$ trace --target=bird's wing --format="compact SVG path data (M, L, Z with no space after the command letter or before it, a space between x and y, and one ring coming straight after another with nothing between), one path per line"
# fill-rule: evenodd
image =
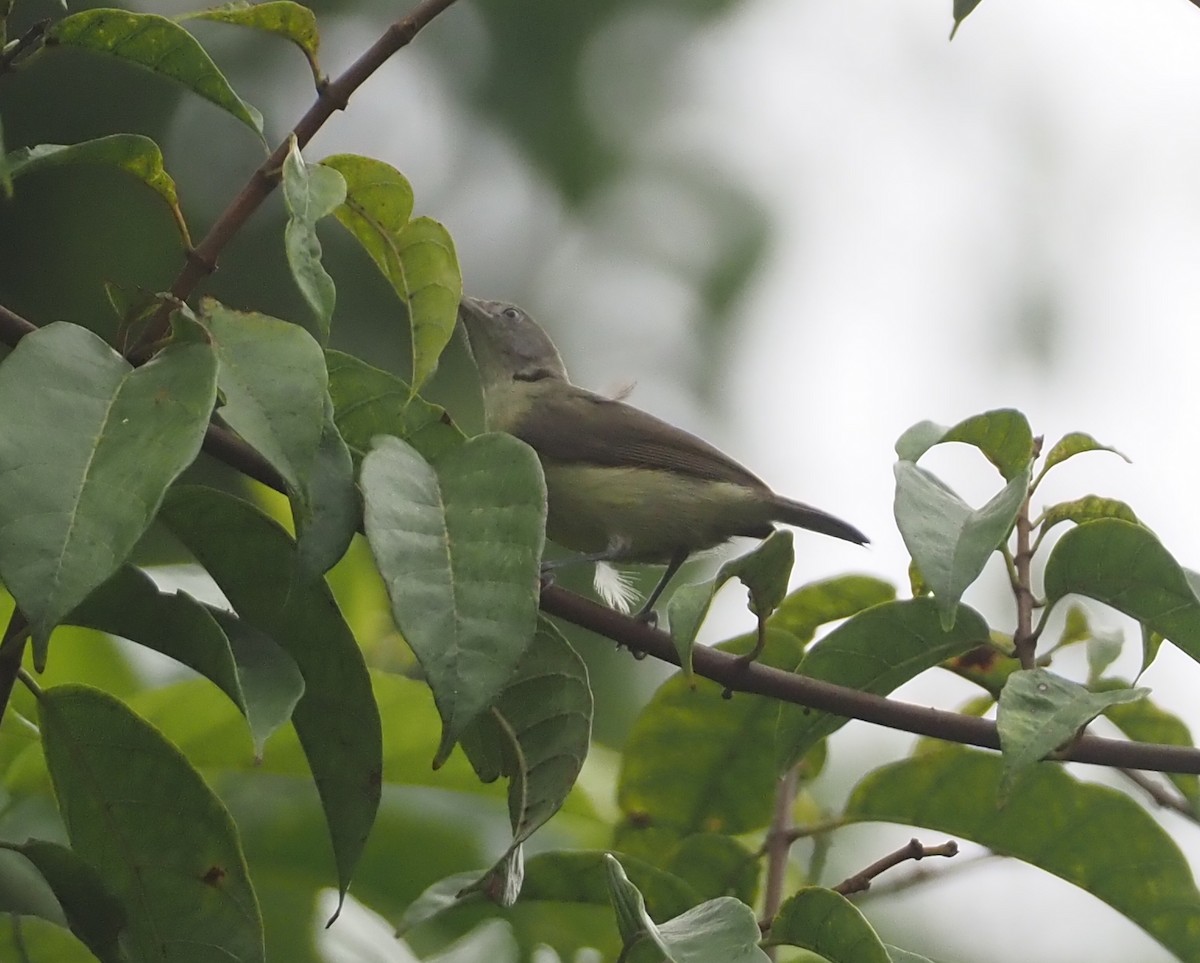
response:
M670 471L701 479L727 482L757 489L767 489L763 482L732 459L703 440L632 406L572 386L569 392L554 391L542 397L512 433L532 446L543 458L561 462Z

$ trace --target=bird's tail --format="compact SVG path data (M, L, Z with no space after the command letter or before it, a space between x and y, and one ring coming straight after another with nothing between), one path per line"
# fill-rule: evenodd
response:
M865 544L870 541L863 533L853 526L830 514L805 504L776 495L774 520L848 541L858 544Z

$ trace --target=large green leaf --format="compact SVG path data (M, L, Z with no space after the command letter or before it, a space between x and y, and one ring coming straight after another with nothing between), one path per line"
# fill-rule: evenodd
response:
M119 567L153 519L168 485L194 460L200 448L215 397L217 360L210 346L197 340L173 343L136 371L89 330L59 321L26 337L0 366L0 410L21 413L0 423L0 577L30 621L39 668L44 662L48 634L59 621Z
M58 21L46 32L46 45L70 46L114 57L181 85L226 111L263 138L262 115L237 95L200 44L178 24L157 14L135 13L117 9L99 8L72 14Z
M11 176L15 178L44 169L82 164L110 167L131 175L151 189L167 204L185 245L190 246L191 240L179 203L174 181L165 170L160 149L154 141L142 135L124 133L110 135L71 145L43 144L14 151L3 160Z
M380 160L354 155L335 155L321 162L342 174L347 184L347 199L334 214L370 256L409 310L412 344L412 393L417 392L436 368L437 361L453 333L462 292L462 282L452 239L442 225L426 217L411 219L413 200L411 187L402 174Z
M850 821L880 821L922 826L969 839L999 854L1021 859L1089 892L1130 919L1183 960L1200 961L1200 897L1187 862L1174 841L1144 808L1120 791L1075 780L1062 769L1048 764L1033 769L1018 782L1004 807L997 809L996 800L1004 767L1001 757L973 750L944 748L875 770L858 783L848 800L845 815Z
M443 735L434 762L442 763L470 723L496 702L534 636L538 605L538 570L544 538L545 487L534 451L510 435L488 433L449 450L432 465L402 439L380 437L361 467L366 534L391 599L393 616L423 668L443 720Z
M201 318L212 334L220 365L218 380L224 403L220 410L221 417L279 471L291 489L301 490L312 467L321 439L327 376L321 347L302 327L260 313L235 311L210 298L203 301Z
M1048 606L1069 594L1079 594L1104 602L1164 636L1195 660L1200 661L1200 602L1185 572L1151 531L1141 526L1115 517L1084 523L1067 532L1056 544L1047 561L1044 582Z
M218 958L247 963L265 960L261 919L236 830L229 813L180 752L114 697L84 686L61 686L44 691L39 698L40 721L46 757L73 850L90 863L107 888L128 908L128 936L138 961L200 961Z
M463 735L462 744L482 780L490 781L504 775L509 779L508 802L513 841L491 872L495 873L508 856L559 810L579 775L590 744L592 701L585 665L554 625L542 618L534 638L494 706L477 718Z
M200 673L223 691L243 713L252 733L256 754L261 754L265 740L289 718L305 687L294 660L270 638L226 612L210 608L182 592L162 594L149 576L130 566L124 566L69 615L67 621L135 641L171 657Z
M210 573L241 619L268 635L296 661L306 688L291 717L316 783L329 828L341 892L346 889L374 819L380 796L382 740L380 721L363 656L324 581L308 579L301 570L293 541L281 527L248 503L223 493L198 487L184 487L173 490L163 507L162 519Z
M825 636L807 652L796 670L800 674L883 696L923 671L987 642L990 630L980 615L968 607L960 607L953 629L945 630L934 600L924 598L888 602L863 610ZM780 704L775 740L778 770L787 771L817 743L849 721L843 717L798 706Z
M323 352L311 335L299 326L259 313L234 311L211 299L204 300L202 319L211 331L220 363L218 381L225 403L219 411L224 420L273 465L286 481L306 571L314 576L327 569L345 552L357 526L358 508L351 457L334 424Z

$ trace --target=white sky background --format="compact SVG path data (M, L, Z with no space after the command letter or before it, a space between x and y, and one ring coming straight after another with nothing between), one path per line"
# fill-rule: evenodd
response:
M868 560L797 539L816 556L801 562L804 577L860 566L892 579L902 578L906 556L891 518L891 445L905 427L927 417L947 424L994 406L1018 406L1050 443L1067 430L1084 429L1131 456L1133 465L1095 453L1057 470L1040 494L1051 501L1095 491L1126 499L1186 565L1200 566L1200 519L1195 509L1198 327L1200 312L1200 11L1183 0L986 0L948 44L949 4L920 0L808 3L762 0L710 36L688 65L689 88L705 92L677 136L707 143L779 210L778 244L745 309L749 319L729 387L736 436L757 470L782 490L844 514L876 537ZM875 923L909 947L946 958L1010 960L1015 945L1028 959L1167 960L1172 956L1092 899L1024 867L991 865L872 907ZM1145 677L1157 698L1199 727L1196 664L1170 651ZM1021 292L1045 284L1062 319L1044 366L1021 346ZM884 761L910 740L860 725L846 732L840 759L864 749ZM952 484L979 505L998 483L982 468L964 477L953 459L940 459ZM754 414L818 409L792 447L782 442L783 427ZM918 702L948 705L946 684L926 680L899 693ZM1011 618L1000 594L971 597L998 626ZM1197 828L1167 817L1167 827L1197 862ZM899 832L871 832L880 851L905 839ZM909 932L914 914L929 919L914 946ZM854 779L864 760L856 754L841 779ZM797 318L821 319L793 336Z
M1134 460L1091 453L1057 469L1041 493L1045 502L1096 492L1127 500L1185 565L1200 568L1195 422L1200 308L1200 10L1183 0L985 0L948 44L951 0L756 0L709 27L672 68L662 96L632 104L620 98L619 77L652 55L657 12L649 5L608 35L593 68L617 87L599 86L595 110L610 125L640 128L638 149L650 156L700 156L747 184L774 213L773 249L743 302L717 412L698 406L686 387L692 296L685 285L605 247L573 223L496 135L464 124L421 64L419 43L386 67L312 153L345 149L389 159L413 179L420 208L450 225L471 291L496 298L533 291L526 304L553 326L576 380L598 390L637 381L634 402L711 438L782 492L840 514L873 535L870 551L799 534L796 582L856 569L904 583L907 558L891 517L893 442L907 426L926 418L949 424L992 407L1017 406L1050 443L1069 430L1086 430ZM991 864L871 906L872 919L895 939L935 957L1008 960L1015 944L1030 959L1170 960L1157 944L1089 897L1026 867ZM1200 667L1166 650L1142 681L1200 732ZM850 726L836 742L830 783L839 786L863 770L863 753L882 762L905 753L912 739L872 727ZM691 257L703 232L650 191L644 227ZM928 463L976 505L999 484L987 467L941 454ZM914 701L950 706L970 691L942 681L910 684L899 694ZM467 68L483 41L467 7L446 17ZM714 639L749 625L738 592L730 588L709 628ZM1000 627L1012 618L995 571L990 587L967 597ZM324 58L331 67L362 49L370 28L348 24ZM1059 327L1041 335L1025 320L1031 290L1058 312ZM1168 816L1163 821L1198 865L1200 831ZM873 832L870 859L906 842L909 832ZM622 216L639 216L628 192L609 199ZM420 99L406 104L379 93L379 85ZM531 264L527 242L552 237ZM1029 351L1030 338L1049 338L1048 353ZM1122 624L1097 606L1100 624ZM929 920L912 937L913 916Z

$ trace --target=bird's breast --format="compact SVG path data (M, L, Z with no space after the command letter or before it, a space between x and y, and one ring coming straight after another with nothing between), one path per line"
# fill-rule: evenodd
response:
M769 509L760 492L736 484L700 479L665 470L559 463L543 459L548 501L547 534L552 541L575 551L597 554L618 546L620 557L632 561L665 562L680 550L691 552L711 548L739 534L763 537L770 532Z

